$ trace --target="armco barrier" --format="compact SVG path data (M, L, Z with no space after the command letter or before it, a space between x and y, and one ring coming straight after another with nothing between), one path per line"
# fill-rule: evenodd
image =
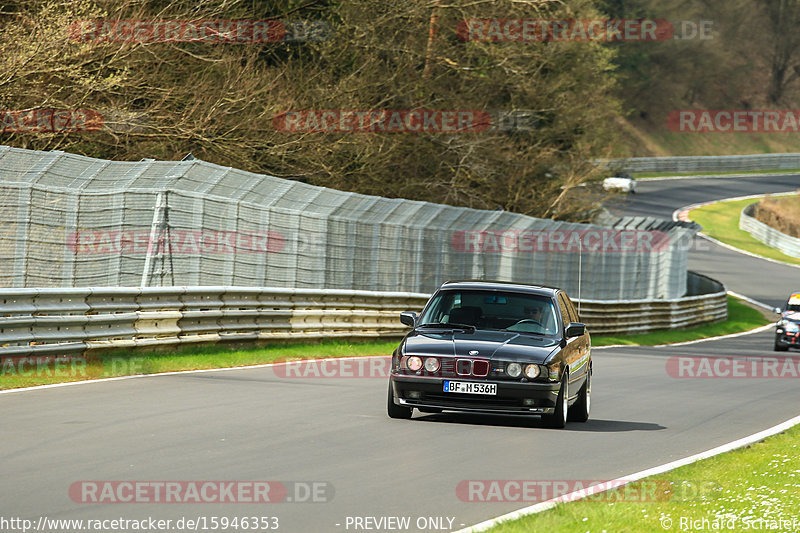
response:
M689 271L689 295L678 299L642 301L580 301L580 317L589 327L590 333L601 334L619 334L642 333L658 330L677 329L692 327L708 323L724 321L727 317L727 293L724 285L708 277Z
M158 288L117 288L3 289L0 293L0 356L62 355L104 348L125 348L233 341L257 341L274 339L371 338L398 338L408 330L398 321L400 311L421 309L429 296L425 294L332 290L219 287L162 287ZM653 330L686 327L725 319L727 315L726 291L718 282L690 273L689 287L700 287L705 293L672 300L638 301L581 301L581 316L593 334L644 332Z
M406 329L399 321L399 312L407 310L420 309L429 297L423 294L335 290L224 287L197 287L115 288L0 289L0 355L42 355L65 354L103 348L119 348L229 341L254 341L274 339L317 339L335 337L370 338L402 336Z
M767 225L753 217L754 212L757 202L747 206L742 212L740 216L739 227L761 242L780 251L785 254L792 257L800 258L800 238L793 237L783 233Z
M726 172L772 170L791 170L800 169L800 153L788 153L786 154L770 154L719 156L648 157L606 160L596 160L597 164L617 170L632 172Z

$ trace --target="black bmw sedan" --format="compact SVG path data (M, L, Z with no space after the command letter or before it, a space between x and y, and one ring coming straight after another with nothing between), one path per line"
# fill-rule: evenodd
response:
M590 335L578 318L575 307L565 292L556 288L499 282L459 281L443 284L430 299L419 316L411 312L401 313L401 321L412 328L393 353L388 392L388 415L392 418L411 418L414 407L424 413L447 411L524 415L539 415L549 426L563 428L568 420L583 422L589 419L592 369Z

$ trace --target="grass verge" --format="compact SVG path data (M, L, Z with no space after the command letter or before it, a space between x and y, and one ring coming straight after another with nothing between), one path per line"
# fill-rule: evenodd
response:
M728 295L728 319L723 322L682 330L674 330L658 331L636 335L616 336L592 336L592 346L620 345L633 345L650 346L683 342L747 331L771 323L762 312L741 302L740 300Z
M758 200L750 199L715 203L689 211L689 218L702 226L705 234L724 243L751 253L791 264L800 265L800 259L789 256L757 240L745 231L739 229L739 220L741 212L746 206Z
M246 348L235 348L222 345L188 346L172 351L153 352L125 350L112 350L83 357L44 358L44 365L38 365L35 357L28 359L9 357L3 358L0 367L0 390L93 379L187 370L222 368L263 364L285 359L303 359L353 356L390 355L397 345L397 341L379 342L351 342L329 341L316 344L285 344ZM729 317L725 322L686 330L657 332L631 336L596 336L591 339L594 346L618 344L641 345L653 345L685 341L749 330L769 322L760 312L741 303L734 298L728 297Z
M285 359L304 359L355 356L390 355L398 342L355 342L327 341L316 344L282 344L249 348L236 348L220 345L188 346L169 352L161 351L155 352L124 350L111 350L83 357L64 357L62 362L48 360L46 365L38 367L34 358L32 363L21 366L19 358L4 358L0 378L0 390L83 380L116 377L135 374L152 374L164 372L220 368L263 364Z
M538 531L589 533L614 533L670 531L800 531L800 517L797 512L797 502L800 495L800 472L797 461L799 453L800 425L748 447L720 455L601 494L593 495L586 499L559 505L548 511L504 523L489 530L493 533L523 533Z
M800 193L792 196L780 198L766 198L759 202L754 211L753 216L761 222L785 234L795 237L800 237Z

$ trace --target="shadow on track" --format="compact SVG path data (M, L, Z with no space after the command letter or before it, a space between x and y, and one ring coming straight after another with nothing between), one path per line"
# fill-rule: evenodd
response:
M413 421L418 422L435 422L439 423L484 426L513 427L551 429L538 417L488 415L457 413L425 414L415 413ZM655 431L668 429L658 423L591 419L585 423L568 422L565 428L555 431L568 431L587 432L610 433L636 431Z

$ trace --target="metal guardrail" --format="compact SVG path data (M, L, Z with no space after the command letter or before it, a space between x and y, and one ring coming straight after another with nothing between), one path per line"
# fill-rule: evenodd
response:
M793 257L800 258L800 238L793 237L783 233L767 225L753 217L755 207L758 203L753 203L744 208L740 216L739 227L761 242L769 246L777 249L787 255Z
M402 336L408 329L399 322L400 311L421 310L429 295L411 293L332 290L220 287L163 287L159 288L113 288L3 289L0 293L0 356L64 355L104 348L128 348L218 342L332 338L394 338ZM672 300L640 301L582 301L580 315L594 334L641 332L668 328L685 327L723 319L727 316L726 295L723 285L712 281L713 293Z
M124 348L231 341L254 341L276 339L315 339L335 337L377 338L401 336L407 328L399 322L398 314L402 311L421 308L428 296L422 294L334 290L206 287L118 288L2 289L0 296L0 355L66 354L101 348Z
M658 330L679 329L727 320L727 292L724 285L710 278L693 272L689 272L689 296L677 299L640 301L581 301L580 317L588 326L591 334L619 334L644 333Z
M791 170L800 169L800 153L790 153L786 154L770 154L719 156L648 157L643 157L624 159L610 159L596 160L597 164L617 170L631 172L717 172L772 170Z

